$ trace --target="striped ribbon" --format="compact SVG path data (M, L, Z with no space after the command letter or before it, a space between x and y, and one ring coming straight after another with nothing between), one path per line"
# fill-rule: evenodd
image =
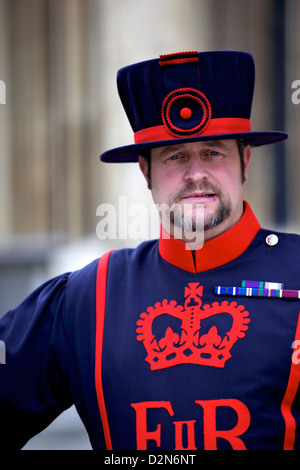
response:
M282 289L284 288L284 284L282 283L268 282L262 281L257 281L243 280L241 284L242 287L246 287L264 289Z
M215 294L218 295L241 296L254 297L281 298L290 299L300 299L300 290L293 290L283 289L283 284L279 283L275 283L262 281L242 281L242 287L237 287L215 286Z

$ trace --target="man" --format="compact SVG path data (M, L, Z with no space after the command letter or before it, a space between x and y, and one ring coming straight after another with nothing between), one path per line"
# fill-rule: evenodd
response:
M193 239L192 234L196 232L197 222L197 209L199 205L204 206L203 223L205 241L213 238L235 225L243 215L243 185L245 181L251 154L249 145L244 149L240 156L237 140L227 140L184 143L180 145L172 145L153 149L151 159L151 171L149 175L149 162L140 157L140 167L152 191L153 199L159 208L164 207L172 209L168 213L171 222L172 234L174 236L174 225L184 229L182 235L189 235L188 241Z
M251 155L251 147L284 140L288 135L281 132L251 132L250 116L254 79L253 58L246 52L175 53L124 68L118 74L119 94L135 134L135 144L105 152L100 158L106 162L138 161L156 203L161 210L162 224L160 239L143 243L135 249L112 251L80 271L60 276L40 287L17 308L0 320L0 338L6 344L6 364L0 367L1 431L0 446L18 448L48 424L63 410L74 403L85 425L94 449L208 450L213 449L300 449L300 439L296 426L300 419L298 389L300 373L297 349L300 336L298 321L300 308L299 291L300 257L299 236L272 232L262 229L248 203L243 200L243 191ZM199 243L199 231L203 234L204 243Z

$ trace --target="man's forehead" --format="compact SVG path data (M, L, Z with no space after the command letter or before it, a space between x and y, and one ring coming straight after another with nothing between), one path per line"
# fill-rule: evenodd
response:
M151 150L157 154L162 156L171 152L178 151L186 149L191 148L191 146L196 146L199 148L208 147L224 149L227 149L232 147L236 141L233 139L222 139L220 140L215 140L199 141L193 142L181 143L170 145L159 147Z

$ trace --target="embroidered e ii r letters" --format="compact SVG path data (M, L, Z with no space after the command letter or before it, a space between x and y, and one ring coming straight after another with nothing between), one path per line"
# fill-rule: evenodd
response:
M176 301L165 300L147 308L147 311L142 313L137 323L137 340L143 342L147 353L146 361L150 364L152 370L162 369L181 364L195 364L223 368L227 360L231 357L230 350L237 340L244 337L250 321L248 312L244 310L244 306L233 302L223 301L222 303L214 302L210 305L202 305L203 286L198 283L189 283L184 292L185 301L184 306L178 305ZM223 323L220 328L220 314L227 314L231 316L230 327L228 326L225 333L220 331L225 328ZM156 337L154 331L156 331L155 326L159 321L164 322L168 319L168 323L163 331L164 336Z

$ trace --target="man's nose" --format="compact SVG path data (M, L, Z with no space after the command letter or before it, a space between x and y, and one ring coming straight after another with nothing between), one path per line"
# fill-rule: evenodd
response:
M188 160L186 164L186 166L184 178L186 181L193 182L199 182L208 178L208 173L207 168L205 164L199 155L192 155Z

